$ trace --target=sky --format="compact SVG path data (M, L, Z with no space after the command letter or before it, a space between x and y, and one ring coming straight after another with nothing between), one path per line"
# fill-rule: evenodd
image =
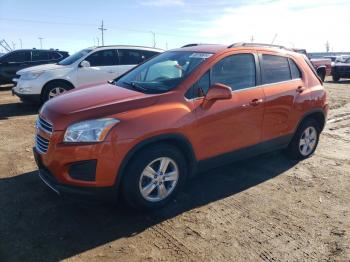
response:
M190 43L208 43L231 44L237 42L245 42L272 43L289 47L306 48L309 52L326 51L326 43L329 43L330 51L350 51L350 36L349 32L350 24L350 0L213 0L107 0L101 1L79 0L0 0L0 41L4 39L14 48L40 48L40 36L42 40L43 48L56 48L73 53L87 47L102 44L101 33L98 29L103 19L106 30L104 40L104 45L121 44L153 46L153 35L155 35L156 48L171 49ZM0 46L0 52L4 51Z

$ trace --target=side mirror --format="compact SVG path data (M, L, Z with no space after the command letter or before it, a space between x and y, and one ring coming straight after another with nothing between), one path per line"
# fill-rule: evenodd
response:
M89 62L85 60L84 60L80 63L80 67L86 68L84 67L90 67L90 62Z
M230 87L229 86L217 83L214 83L209 89L206 95L202 104L202 106L204 109L208 109L209 108L218 100L222 100L231 99L232 97L232 91Z

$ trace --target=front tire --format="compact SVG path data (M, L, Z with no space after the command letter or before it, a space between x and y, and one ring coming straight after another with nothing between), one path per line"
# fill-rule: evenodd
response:
M42 96L42 103L44 103L49 100L68 91L68 90L72 89L72 86L64 82L60 81L55 81L57 82L52 82L47 84L44 89Z
M156 209L161 207L170 201L183 186L186 180L187 174L187 168L185 159L181 152L174 146L165 144L148 147L140 152L130 161L122 182L122 193L125 200L131 207L139 209Z
M317 147L319 141L319 137L321 130L319 125L317 121L313 119L307 119L301 123L296 132L286 151L289 156L293 159L301 160L310 157L315 151Z

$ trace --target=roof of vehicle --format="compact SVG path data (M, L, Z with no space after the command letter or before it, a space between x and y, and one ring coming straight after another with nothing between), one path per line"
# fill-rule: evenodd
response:
M93 49L106 49L110 48L123 49L134 49L143 50L159 52L164 52L164 50L163 49L150 47L144 46L143 46L125 45L105 45L107 46L102 46L90 47Z
M227 45L215 44L193 44L185 45L185 46L181 48L173 49L173 51L182 51L203 52L213 53L215 54L221 52L225 50L236 49L240 49L244 50L249 49L253 50L274 51L282 53L289 53L295 55L301 55L291 49L281 46L268 44L252 43L236 43L228 46Z
M56 49L39 49L33 48L31 49L19 49L13 50L7 53L5 54L7 54L18 51L34 51L32 50L39 51L53 51L60 52L64 52L68 53L67 51Z

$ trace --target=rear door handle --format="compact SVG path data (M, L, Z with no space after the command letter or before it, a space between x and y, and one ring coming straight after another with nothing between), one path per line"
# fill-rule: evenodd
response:
M252 106L256 106L262 103L263 101L263 99L253 99L252 102L251 100L249 104Z
M296 90L298 93L301 93L306 89L302 86L298 86Z

